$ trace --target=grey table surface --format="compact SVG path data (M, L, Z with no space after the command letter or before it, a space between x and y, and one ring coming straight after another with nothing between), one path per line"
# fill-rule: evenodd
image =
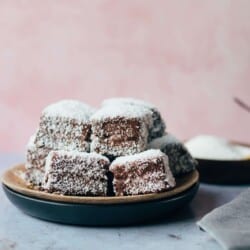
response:
M11 204L4 194L2 188L0 188L0 250L18 249L22 250L33 249L38 250L43 249L52 250L97 249L124 249L128 250L133 249L158 249L156 250L165 249L190 249L194 250L203 249L221 249L219 245L205 232L201 231L196 225L196 221L213 209L231 200L249 186L222 186L201 184L198 193L192 202L170 218L162 221L161 223L146 225L126 227L85 227L57 224L44 221L31 217L23 213ZM22 155L12 154L0 154L0 175L7 168L16 163L23 162L24 158Z

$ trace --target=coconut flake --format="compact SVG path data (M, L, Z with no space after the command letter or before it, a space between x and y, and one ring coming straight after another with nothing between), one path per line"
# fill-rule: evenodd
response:
M149 148L160 149L166 145L166 144L181 143L176 137L171 134L167 134L163 136L153 140L149 145Z
M226 139L214 136L206 135L201 135L190 139L187 143L186 141L186 146L190 152L193 156L193 157L202 159L233 160L240 160L250 155L250 148L237 145L231 143L227 140Z
M125 164L129 162L138 161L142 161L154 158L161 157L165 157L166 155L164 153L157 149L150 149L148 150L147 150L137 154L131 155L126 156L118 157L112 162L112 166L114 164Z
M202 159L233 160L241 160L245 158L250 156L250 148L238 145L233 144L229 141L223 138L207 135L201 135L191 139L185 144L188 149L192 155L193 157Z
M150 119L152 113L153 112L146 109L142 106L133 106L122 104L117 104L115 105L109 105L105 106L100 109L95 113L91 116L90 120L98 120L98 121L107 119L119 117L130 118L144 118L145 116L149 118L146 119ZM152 121L148 121L148 123L152 123Z
M111 105L123 104L138 105L143 106L150 109L156 109L156 107L152 104L145 101L133 98L127 97L119 97L115 98L112 98L106 99L102 102L102 106Z
M86 121L90 119L88 118L93 114L94 110L93 108L86 104L76 100L63 100L52 104L48 106L43 110L42 114L46 116L58 117L62 117L74 119L82 121Z
M64 156L66 157L73 158L71 159L78 157L84 158L93 159L103 160L109 162L109 159L106 157L100 154L93 152L90 153L86 152L80 152L76 150L69 151L63 150L53 150L49 152L48 158L50 158L55 154L59 156L60 157ZM48 164L47 162L46 165Z

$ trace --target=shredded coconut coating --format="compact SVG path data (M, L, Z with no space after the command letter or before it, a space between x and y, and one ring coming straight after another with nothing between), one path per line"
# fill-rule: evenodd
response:
M34 186L41 187L44 177L44 170L42 169L34 168L33 168L26 169L26 173L25 171L24 177L25 181L27 181L29 185Z
M86 104L76 100L64 100L51 104L44 109L42 113L44 116L55 117L63 117L65 118L74 119L80 122L86 122L90 119L89 118L95 111L93 108Z
M169 165L174 176L176 176L187 173L195 169L197 164L196 160L194 159L188 151L184 144L171 134L168 134L154 140L149 144L148 148L159 149L167 155L169 160Z
M42 113L40 120L39 128L35 139L35 143L39 148L44 146L56 150L61 150L61 149L70 151L72 150L85 151L89 151L89 144L91 129L91 125L89 121L90 116L93 114L93 109L87 105L77 101L69 100L65 100L54 104L49 105Z
M148 124L152 124L151 112L147 110L142 107L134 107L127 105L118 105L114 106L107 106L102 108L98 111L90 118L92 127L91 144L91 152L97 152L104 155L111 156L131 155L145 150L147 146L148 136Z
M150 109L155 109L156 107L156 106L143 100L135 99L137 98L123 97L115 97L117 98L112 98L106 99L102 102L102 106L111 105L115 105L121 103L135 105L143 106L146 107Z
M130 105L128 105L120 103L121 104L114 103L114 105L106 105L104 106L92 115L90 119L93 120L98 120L98 121L107 119L108 118L124 117L129 119L130 118L144 118L144 120L146 115L147 119L149 119L152 114L152 112L146 109L144 108L146 107L140 106L130 107ZM148 123L152 122L153 121L148 121Z
M108 184L107 177L108 167L110 163L107 157L94 153L89 153L73 151L70 152L61 150L59 151L51 151L47 158L45 169L45 175L43 184L43 188L49 192L56 192L60 194L69 195L84 195L103 196L107 195Z
M103 107L110 106L115 106L123 104L139 107L146 109L151 112L151 117L152 121L149 125L149 141L153 140L153 139L161 136L164 135L166 127L164 120L163 120L159 111L153 104L146 102L145 101L132 98L125 98L120 97L116 98L112 98L104 100L102 104Z
M42 182L42 180L44 176L44 170L46 158L48 154L50 151L50 149L45 147L39 147L34 143L35 139L35 135L31 136L26 149L26 165L25 163L26 173L25 178L30 184L40 186Z
M168 157L163 153L159 150L149 150L135 155L119 157L115 159L112 163L109 170L113 173L114 177L113 181L114 191L117 196L124 195L133 195L151 193L160 192L165 191L175 186L175 180L168 165Z
M148 150L147 150L137 154L124 156L120 157L118 157L112 162L112 166L114 164L125 164L130 162L139 161L145 161L154 158L161 157L165 157L165 156L160 150L156 149L150 149Z

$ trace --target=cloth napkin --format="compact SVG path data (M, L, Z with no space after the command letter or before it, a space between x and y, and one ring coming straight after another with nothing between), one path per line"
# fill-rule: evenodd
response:
M206 231L225 249L236 250L240 249L241 250L250 249L250 187L232 201L222 206L215 209L211 212L206 215L199 221L197 223L202 229Z

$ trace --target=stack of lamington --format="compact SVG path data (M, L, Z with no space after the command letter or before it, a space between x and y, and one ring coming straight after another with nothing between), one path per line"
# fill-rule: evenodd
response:
M156 107L143 101L130 98L114 98L103 101L101 108L97 111L85 104L74 100L64 100L48 106L42 113L38 130L31 138L27 146L26 169L26 180L31 184L49 192L55 192L68 195L87 195L104 196L110 193L108 189L108 178L112 178L112 187L115 195L133 195L160 192L165 191L174 187L176 176L192 171L195 167L196 163L182 143L173 136L165 132L165 123Z

